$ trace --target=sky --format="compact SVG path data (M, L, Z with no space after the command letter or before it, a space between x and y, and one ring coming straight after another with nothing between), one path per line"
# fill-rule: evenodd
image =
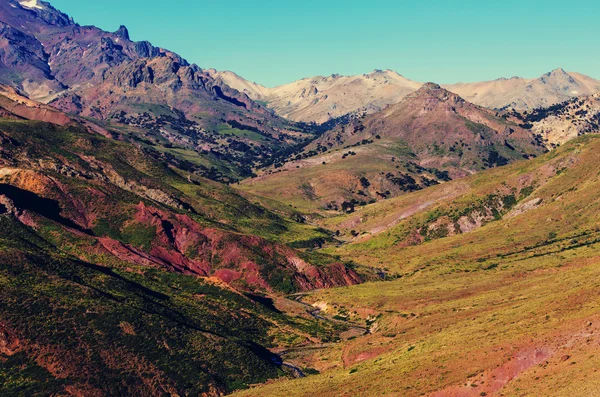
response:
M68 14L82 25L95 25L105 30L114 31L122 24L128 27L132 40L147 40L158 46L171 50L203 68L230 70L249 80L271 87L306 77L333 74L351 75L371 72L375 69L391 69L413 80L446 83L479 81L511 76L535 77L559 67L600 78L600 53L598 49L600 34L600 1L582 0L573 3L562 0L394 0L379 1L351 0L173 0L169 1L137 0L49 0L55 7Z

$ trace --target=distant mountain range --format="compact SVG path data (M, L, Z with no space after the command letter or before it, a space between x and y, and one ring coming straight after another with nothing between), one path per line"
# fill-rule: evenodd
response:
M570 99L575 97L591 95L600 92L600 81L579 73L567 72L560 67L538 78L528 79L517 77L477 83L462 83L444 86L449 90L458 94L472 102L485 107L497 109L507 109L511 108L521 111L547 107Z
M231 72L224 72L208 71L213 77L259 101L263 101L270 108L280 115L291 120L309 122L313 121L319 123L353 112L364 111L372 113L382 109L389 104L397 103L404 97L418 89L422 84L410 80L390 70L383 71L377 70L371 73L357 76L346 76L334 75L326 77L322 76L307 78L288 84L272 88L267 88L255 83L251 83Z
M272 88L268 88L248 81L232 72L220 72L211 69L207 72L216 79L256 100L263 102L281 116L298 121L321 123L348 113L373 113L381 110L388 105L397 103L407 95L419 88L423 84L408 79L391 70L377 70L368 74L353 76L334 75L327 77L320 76L302 79L292 83ZM507 79L503 78L492 81L443 85L448 90L475 104L494 109L512 108L521 111L550 106L575 97L591 95L600 92L600 81L578 73L567 72L560 68L535 79L526 79L518 77Z

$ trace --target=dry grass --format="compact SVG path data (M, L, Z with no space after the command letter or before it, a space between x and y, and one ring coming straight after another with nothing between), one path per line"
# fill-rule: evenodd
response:
M368 207L359 216L368 220L351 227L368 229L389 224L390 210L398 214L426 198L436 202L375 234L329 251L362 264L386 268L402 276L392 281L369 283L353 287L318 291L304 299L311 302L327 303L328 314L349 313L353 321L373 321L371 334L337 344L326 353L310 356L315 367L329 365L322 374L301 379L274 382L237 394L241 396L381 396L462 395L562 395L596 395L600 384L599 361L596 350L600 340L600 235L597 230L600 198L598 178L600 138L590 136L576 141L539 159L489 171L477 176L431 189L430 194L420 192ZM478 198L500 189L522 187L528 184L536 186L522 202L541 197L542 204L523 213L493 221L468 233L437 239L413 246L398 245L397 240L407 226L426 218L468 205ZM344 225L353 215L324 221L327 226ZM452 186L461 191L460 197L443 196Z

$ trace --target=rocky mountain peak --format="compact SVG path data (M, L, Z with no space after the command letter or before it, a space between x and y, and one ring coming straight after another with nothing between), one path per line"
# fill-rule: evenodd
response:
M568 73L562 68L557 68L546 74L549 76L553 76L568 75Z
M22 7L30 9L42 9L46 8L45 5L38 0L19 0L18 2Z
M122 25L121 25L117 31L115 33L116 36L123 39L128 40L130 40L130 38L128 30L126 26Z
M27 18L23 12L24 10L30 15L34 15L43 21L47 24L57 26L66 26L73 25L74 23L73 19L53 7L50 3L39 0L9 0L7 4L11 6L6 10L10 10L16 13L15 17L18 19Z
M544 75L540 79L540 81L546 84L553 82L557 84L562 84L561 88L568 90L568 89L572 88L578 84L573 77L562 68L558 68Z
M430 82L424 84L417 90L411 94L407 95L400 103L391 106L388 111L388 115L403 115L413 112L417 112L417 117L430 117L424 114L432 112L453 113L457 113L459 108L471 108L475 105L466 101L460 96L442 87L436 83Z
M431 82L426 82L419 91L426 91L424 92L435 90L441 90L441 88L439 84Z
M438 83L428 82L411 95L407 96L407 99L418 100L429 100L434 99L443 102L451 99L455 102L463 101L461 97L453 93L440 86Z

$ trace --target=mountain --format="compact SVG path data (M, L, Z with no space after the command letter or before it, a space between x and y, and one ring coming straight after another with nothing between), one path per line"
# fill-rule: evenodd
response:
M5 89L6 96L0 96L0 308L0 395L193 395L219 396L254 383L293 374L274 351L298 344L322 343L337 339L346 327L323 324L292 303L292 313L279 311L271 302L284 294L363 282L363 277L343 262L324 254L316 254L293 247L311 247L333 241L332 234L307 224L301 214L283 206L268 209L228 187L192 174L188 163L115 138L116 132L89 121L71 117Z
M222 72L214 70L207 71L212 77L260 102L264 103L279 115L297 121L323 123L350 113L375 113L388 105L400 102L404 97L420 88L422 83L412 81L391 70L377 70L369 74L350 76L333 75L328 77L319 76L300 80L273 88L268 88L256 83L252 83L229 71ZM600 92L600 81L578 73L567 72L559 68L536 79L527 79L515 77L509 79L503 78L492 81L469 83L446 84L441 86L475 104L493 109L512 108L521 111L547 107L575 97L591 95Z
M323 396L472 396L513 395L575 396L596 395L600 325L600 255L599 96L594 80L559 69L536 80L515 79L456 86L474 101L489 101L485 108L435 83L416 83L388 70L361 76L310 78L271 90L232 73L200 68L177 54L144 41L134 43L124 25L114 33L78 23L41 0L5 0L0 3L0 396L9 396Z
M215 69L207 69L206 72L217 81L247 95L252 99L259 101L264 99L269 96L270 89L254 82L251 82L231 71L218 71Z
M348 242L328 252L395 275L395 279L384 283L370 283L339 289L316 291L304 297L303 301L319 309L322 315L338 316L350 322L364 322L370 329L369 334L337 344L331 351L296 351L289 356L322 372L318 375L292 381L274 382L236 393L235 397L264 396L306 396L308 392L321 396L357 395L366 396L530 396L588 396L596 394L596 349L599 342L598 281L600 274L600 239L597 214L600 209L600 193L598 176L600 141L598 135L587 135L570 141L550 153L384 201L358 209L355 213L322 219L322 226L339 231L339 238Z
M414 93L407 96L400 102L374 114L353 119L350 123L330 130L308 146L304 153L291 158L285 165L262 173L259 177L244 181L242 185L244 189L309 209L348 209L350 203L365 204L423 188L455 178L462 177L489 168L507 164L515 160L534 157L546 150L529 131L501 117L495 112L470 103L433 83L427 83Z
M578 73L567 72L560 67L536 79L527 79L516 77L491 81L474 83L461 83L443 86L447 89L460 95L466 99L481 106L495 109L506 108L513 108L517 110L529 110L537 108L544 108L570 99L574 97L593 95L600 92L600 81Z
M372 73L354 76L331 75L327 77L321 76L307 78L273 88L268 88L247 81L231 72L209 71L215 79L221 79L224 83L254 99L265 103L279 115L286 118L297 121L322 123L349 113L371 113L381 110L387 105L399 102L403 97L419 88L422 84L410 80L391 70L376 70Z
M23 1L21 3L11 0L0 3L0 81L5 84L13 84L34 98L38 98L48 96L66 89L64 85L54 77L50 64L50 57L42 43L27 32L28 28L34 27L36 18L44 25L52 24L58 27L63 27L72 24L71 20L65 15L58 12L46 3Z
M163 151L172 152L175 145L182 152L197 154L206 169L203 175L223 180L236 180L252 174L252 168L272 163L277 154L300 144L313 135L278 117L243 94L217 81L198 66L187 62L184 58L168 50L156 47L146 41L136 42L130 40L127 28L123 26L115 32L106 32L93 26L81 26L46 2L6 0L0 4L0 82L12 86L31 99L41 101L71 114L94 118L118 126L121 131L133 136L142 143L146 142L161 147Z

